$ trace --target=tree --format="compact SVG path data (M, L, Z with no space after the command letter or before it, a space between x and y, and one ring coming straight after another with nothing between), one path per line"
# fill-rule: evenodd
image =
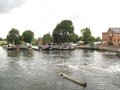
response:
M19 32L17 29L13 28L9 31L9 34L7 36L7 42L10 43L15 44L19 44L19 40L20 42L19 37L20 37Z
M78 39L78 41L83 41L83 37L81 35Z
M83 39L83 42L86 44L88 44L91 36L91 32L89 28L85 28L81 30L82 35Z
M60 26L61 25L57 24L55 30L54 28L52 36L54 43L61 43L61 37L60 30Z
M96 42L101 41L101 38L100 37L96 37L95 40Z
M43 43L46 44L50 44L52 41L52 35L51 37L50 33L46 33L48 34L44 34L43 39Z
M88 42L94 42L95 41L95 37L93 36L89 36L88 40L90 41Z
M78 40L78 35L73 33L69 35L68 40L70 42L74 42L75 44Z
M53 36L53 41L56 43L63 43L68 42L68 38L70 34L74 33L74 29L73 24L71 20L65 20L61 21L61 23L56 25L55 29L53 31L52 38Z
M95 38L96 37L90 36L89 39L89 43L92 48L94 46Z
M25 30L27 31L24 31L22 35L23 41L27 43L31 43L34 37L34 33L30 30Z
M0 37L0 41L2 41L4 39Z

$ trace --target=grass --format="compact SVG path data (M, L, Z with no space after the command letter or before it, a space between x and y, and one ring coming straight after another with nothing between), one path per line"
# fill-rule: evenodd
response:
M0 46L8 44L7 43L7 41L0 41Z

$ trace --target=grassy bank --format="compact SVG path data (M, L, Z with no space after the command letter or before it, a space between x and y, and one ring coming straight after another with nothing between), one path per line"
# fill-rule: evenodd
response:
M0 46L5 45L8 43L5 41L0 41Z

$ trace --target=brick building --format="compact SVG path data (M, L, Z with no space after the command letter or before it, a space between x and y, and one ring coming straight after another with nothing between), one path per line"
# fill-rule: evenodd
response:
M103 32L102 35L102 41L103 45L107 45L105 46L111 45L116 46L120 46L120 28L109 28L107 32Z

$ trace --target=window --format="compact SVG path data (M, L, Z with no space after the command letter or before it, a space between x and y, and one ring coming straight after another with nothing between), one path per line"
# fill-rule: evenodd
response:
M114 42L116 42L116 39L114 39Z
M112 41L112 38L110 38L110 41Z

